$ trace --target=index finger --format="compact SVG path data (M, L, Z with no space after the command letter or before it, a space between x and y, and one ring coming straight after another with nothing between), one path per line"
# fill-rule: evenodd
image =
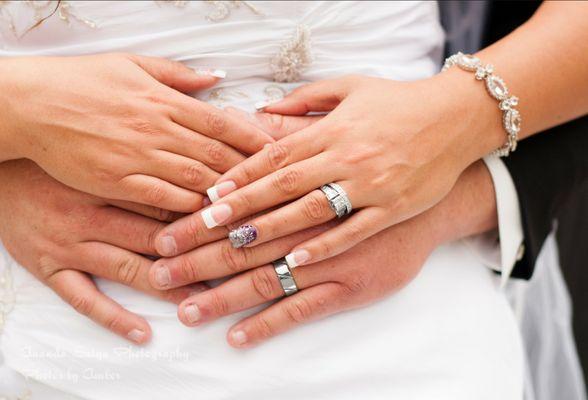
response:
M181 96L177 109L172 113L172 117L175 122L189 129L228 144L246 154L253 154L262 149L265 144L274 142L273 138L261 129L255 126L246 120L237 117L206 103L178 93L177 96Z

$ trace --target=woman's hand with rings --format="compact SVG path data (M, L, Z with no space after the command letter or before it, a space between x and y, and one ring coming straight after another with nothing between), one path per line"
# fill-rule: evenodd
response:
M78 57L29 57L4 59L0 63L0 71L3 90L0 96L0 105L3 109L1 141L12 149L9 159L26 158L33 160L52 176L66 185L97 196L140 203L180 212L191 212L200 208L205 197L201 194L225 172L246 158L243 154L254 153L273 140L259 129L212 106L184 94L211 87L223 76L222 71L205 69L194 70L176 62L158 58L124 54L104 54Z
M269 113L304 115L309 112L331 112L322 119L309 127L277 141L224 174L215 187L209 190L209 196L216 203L199 214L207 227L231 224L249 217L233 235L240 235L237 245L254 246L325 222L336 217L326 195L317 188L335 182L345 191L356 212L335 228L295 247L288 258L291 266L317 262L344 252L372 235L422 212L440 201L449 191L462 171L481 156L472 150L472 142L464 128L473 119L468 115L458 117L466 120L462 124L456 117L463 109L448 87L452 74L415 82L403 83L382 79L356 76L314 83L300 87L281 101L266 108ZM254 213L284 204L289 203L263 216L251 217Z

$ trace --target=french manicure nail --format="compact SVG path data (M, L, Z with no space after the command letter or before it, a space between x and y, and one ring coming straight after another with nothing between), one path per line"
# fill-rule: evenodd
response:
M241 330L237 330L239 331L232 332L231 335L231 339L234 344L238 345L242 345L246 343L247 341L247 336L245 332Z
M222 204L217 206L213 206L202 211L201 214L203 220L207 228L211 229L226 221L230 218L232 214L232 210L230 206L226 204Z
M171 281L171 277L170 272L168 268L162 265L162 266L157 267L156 271L155 272L155 280L159 287L164 288L170 285Z
M207 194L209 199L213 203L235 190L237 187L236 183L231 180L229 181L222 182L215 186L211 187L207 190Z
M310 254L308 251L304 250L296 250L285 257L287 263L289 267L293 269L294 268L307 262L310 260Z
M141 343L146 335L144 331L137 329L132 329L127 335L128 338L133 341L137 343Z
M243 225L231 231L228 236L231 243L234 248L239 248L252 242L257 239L258 234L257 230L254 226L250 225Z
M200 319L201 315L199 308L196 305L192 304L193 305L189 305L184 308L184 313L187 319L190 323L196 323Z
M219 69L201 68L197 68L193 70L199 75L207 76L211 76L222 79L226 78L227 74L226 71Z
M177 245L174 237L169 235L166 235L161 238L160 242L162 255L167 257L176 255L177 253Z

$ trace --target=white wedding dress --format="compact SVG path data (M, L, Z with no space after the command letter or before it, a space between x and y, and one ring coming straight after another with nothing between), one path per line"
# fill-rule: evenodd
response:
M500 277L482 265L478 258L461 241L441 247L430 257L419 276L401 292L371 306L335 316L294 330L257 348L243 351L230 348L224 340L228 327L248 313L235 315L199 328L188 328L177 322L176 307L113 282L97 279L100 289L127 308L146 317L153 328L153 342L143 348L132 346L80 315L21 267L0 247L0 269L5 275L1 281L0 344L6 369L30 377L24 384L32 393L31 399L93 399L97 400L172 399L350 399L521 400L523 389L523 353L517 325L507 301L499 288ZM0 7L0 56L43 55L65 56L106 52L131 52L179 60L192 67L203 66L224 69L229 75L215 88L197 97L220 106L231 105L251 110L256 102L279 97L301 83L355 73L405 80L424 78L438 72L443 39L435 2L197 2L60 2L56 13L30 32L26 30L39 19L49 14L58 4L6 2Z

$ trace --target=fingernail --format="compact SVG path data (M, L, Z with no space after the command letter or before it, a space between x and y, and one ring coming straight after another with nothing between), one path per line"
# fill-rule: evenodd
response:
M230 206L226 204L221 204L223 205L213 206L201 212L202 218L207 228L211 229L228 220L232 214L232 210Z
M239 331L232 332L231 335L231 341L236 345L240 345L238 346L245 344L247 341L247 336L245 332L241 330L237 330Z
M189 305L184 308L184 313L189 323L196 323L200 319L201 315L200 311L196 305L192 304L193 305Z
M173 256L177 254L177 245L174 237L173 237L169 235L164 235L160 240L161 254L164 256Z
M257 230L254 226L250 225L243 225L231 231L228 236L231 243L234 248L239 248L252 242L257 239L258 234Z
M293 269L294 268L307 262L310 260L310 254L308 251L304 250L296 250L285 257L287 263L289 267Z
M224 79L227 75L226 71L220 69L202 68L197 68L193 70L199 75L208 76L212 76L218 78Z
M141 343L145 337L145 332L141 330L137 329L132 329L127 335L128 338L133 341L137 343Z
M235 182L230 180L230 181L221 182L221 183L208 189L207 190L208 197L212 203L213 203L235 190L237 186Z
M170 285L171 281L171 277L170 272L168 268L164 266L158 266L155 272L155 280L158 286L162 288L164 288Z

